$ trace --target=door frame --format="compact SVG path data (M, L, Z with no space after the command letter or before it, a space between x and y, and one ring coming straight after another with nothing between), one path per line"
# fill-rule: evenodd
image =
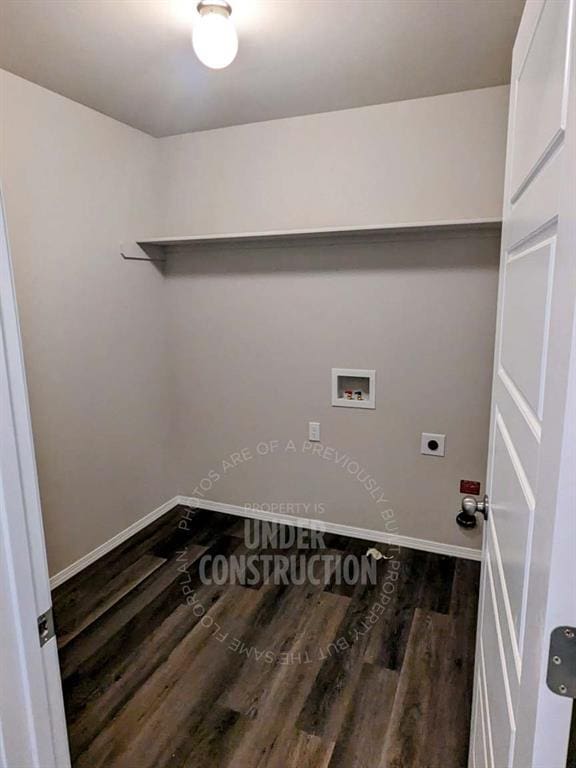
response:
M3 662L0 666L0 766L40 768L68 768L70 761L60 673L55 635L41 646L37 617L51 609L51 597L23 355L5 213L0 187L0 418L1 428L0 451L0 613L2 624L1 647Z

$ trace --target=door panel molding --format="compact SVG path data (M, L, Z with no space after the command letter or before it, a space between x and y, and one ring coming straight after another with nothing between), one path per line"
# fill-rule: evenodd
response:
M482 620L484 631L480 643L484 677L485 699L488 716L488 733L494 765L498 768L508 768L516 731L516 726L512 699L499 619L496 607L496 599L490 563L486 560L487 581L486 586L488 595ZM490 666L485 662L488 657L487 646L491 649ZM506 728L502 728L502 723L506 723Z
M504 605L505 625L508 631L504 634L508 637L510 650L506 655L511 657L516 675L514 683L515 688L519 685L521 677L522 663L520 650L521 644L514 623L512 609L497 538L497 533L492 518L490 518L488 524L491 528L491 534L487 556L490 560L491 564L492 572L496 571L497 576L494 583L499 585L499 590L497 587L497 606ZM498 600L498 592L502 596Z
M536 503L535 495L527 476L519 456L501 414L498 410L496 416L496 428L499 434L501 435L517 479L522 490L526 503L530 511L534 511Z
M484 720L487 752L490 767L495 768L494 757L494 750L492 736L490 709L488 690L486 675L486 667L482 642L481 641L480 646L481 686L480 694L482 702L482 708L485 716Z
M556 246L556 233L542 240L539 240L507 257L502 278L504 283L503 294L499 351L499 368L504 370L510 390L536 433L535 426L541 426L544 395ZM519 335L525 343L518 345Z
M568 3L562 3L560 12L547 0L541 8L528 45L520 64L518 74L515 79L515 124L513 138L514 151L511 158L512 176L511 202L515 204L564 140L567 118L568 71L570 26L568 22L569 10ZM532 108L536 102L541 107L536 111Z

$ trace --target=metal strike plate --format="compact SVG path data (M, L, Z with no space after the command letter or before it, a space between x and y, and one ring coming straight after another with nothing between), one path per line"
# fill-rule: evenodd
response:
M576 698L576 627L562 626L554 629L551 634L547 676L547 684L551 691L565 697Z
M55 635L55 631L52 607L45 613L41 614L38 618L38 629L40 644L41 648Z

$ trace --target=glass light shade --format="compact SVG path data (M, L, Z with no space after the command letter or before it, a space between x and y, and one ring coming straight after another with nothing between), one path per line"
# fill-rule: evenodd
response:
M229 65L235 58L238 48L238 37L233 23L228 15L215 11L205 10L194 23L192 34L192 43L196 54L202 63L213 69L222 69Z

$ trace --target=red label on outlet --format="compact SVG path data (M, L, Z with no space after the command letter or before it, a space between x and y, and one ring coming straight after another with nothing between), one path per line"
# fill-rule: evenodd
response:
M481 488L481 483L476 481L464 480L460 480L460 493L474 495L479 495Z

